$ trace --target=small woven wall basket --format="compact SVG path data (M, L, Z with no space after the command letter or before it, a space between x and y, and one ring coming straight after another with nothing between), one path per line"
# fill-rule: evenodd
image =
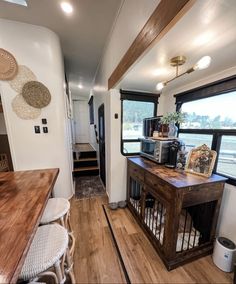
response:
M11 80L10 79L9 83L12 89L18 93L21 93L23 88L24 84L30 81L37 81L37 79L35 75L28 67L23 65L19 65L18 68L18 72L16 76Z
M51 95L47 87L43 84L37 81L29 81L31 82L27 82L23 87L22 91L22 95L27 103L28 104L33 107L36 108L43 108L45 107L50 103L51 99Z
M0 80L9 80L13 79L16 75L18 70L18 66L16 60L13 55L6 50L0 48Z

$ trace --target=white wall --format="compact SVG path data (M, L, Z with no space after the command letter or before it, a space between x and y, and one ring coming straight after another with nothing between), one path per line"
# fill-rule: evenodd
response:
M106 187L110 201L117 201L126 199L126 183L125 179L126 171L126 158L120 154L120 98L118 90L107 91L108 79L119 62L154 10L157 6L160 0L124 0L119 12L108 42L104 51L104 54L97 72L94 83L95 87L93 92L94 96L95 114L95 122L97 125L97 109L103 102L105 106L106 149L106 166L108 170L106 172ZM119 119L114 119L114 114L119 112Z
M70 197L72 194L72 161L70 147L69 121L67 120L64 90L64 67L59 40L56 34L46 28L15 22L0 19L0 46L13 54L19 64L23 64L29 67L35 74L39 80L48 87L52 96L51 102L47 107L43 109L39 118L32 120L23 120L16 116L12 109L11 104L12 100L17 94L12 90L7 82L0 81L0 88L11 152L14 166L14 170L22 170L52 168L60 168L59 176L56 183L54 192L56 196ZM47 118L49 134L34 134L34 125L41 125L41 118Z

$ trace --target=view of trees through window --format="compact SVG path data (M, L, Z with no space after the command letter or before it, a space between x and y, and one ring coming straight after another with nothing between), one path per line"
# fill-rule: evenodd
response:
M123 103L123 113L122 138L123 140L127 139L131 139L135 141L129 141L131 142L124 141L123 146L123 151L125 154L130 153L136 153L140 152L140 142L138 142L138 139L143 137L143 119L148 117L152 117L154 114L154 112L155 104L152 102L136 101L130 100L124 100Z
M181 128L186 129L236 129L236 114L235 107L234 103L236 98L236 92L233 92L225 94L190 102L187 102L182 105L181 111L186 114L186 122L181 125ZM228 107L221 107L226 106Z

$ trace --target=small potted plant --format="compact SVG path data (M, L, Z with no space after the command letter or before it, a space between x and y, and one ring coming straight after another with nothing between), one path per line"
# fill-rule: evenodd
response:
M161 126L162 137L176 137L177 135L178 129L176 125L177 124L183 123L185 119L185 113L177 112L171 112L173 113L168 113L162 117L161 122L162 123Z

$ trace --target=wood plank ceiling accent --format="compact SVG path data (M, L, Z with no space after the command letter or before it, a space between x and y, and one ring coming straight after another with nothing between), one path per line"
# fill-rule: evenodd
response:
M113 72L108 80L108 89L113 88L123 77L129 69L136 61L139 57L145 53L152 44L157 43L177 22L193 5L197 0L162 0L152 14L142 29L129 48Z

